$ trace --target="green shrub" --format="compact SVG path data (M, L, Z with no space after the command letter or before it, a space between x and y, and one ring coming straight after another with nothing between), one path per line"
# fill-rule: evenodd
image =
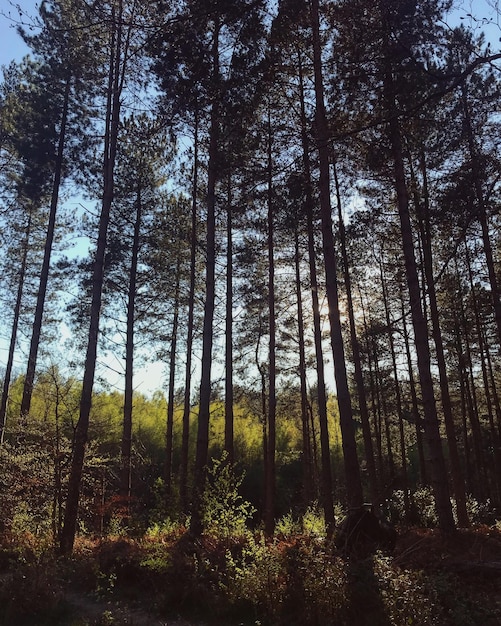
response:
M233 468L227 461L227 454L223 452L222 459L212 459L212 466L208 469L206 486L202 499L202 508L203 524L207 533L218 537L243 536L247 531L247 525L255 512L254 507L240 496L239 489L243 480L243 476L237 476Z

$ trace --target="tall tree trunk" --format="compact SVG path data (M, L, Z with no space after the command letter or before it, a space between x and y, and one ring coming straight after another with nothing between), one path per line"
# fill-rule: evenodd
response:
M276 443L276 341L275 286L274 239L274 214L273 191L273 168L271 112L268 108L268 122L267 126L268 135L267 158L267 209L268 237L267 241L268 259L268 300L269 322L269 356L268 389L267 442L266 469L265 504L264 518L265 532L270 538L273 534L275 523L275 507L276 475L275 463Z
M299 354L299 372L301 407L302 443L303 495L304 505L304 510L311 501L313 496L313 469L312 464L307 392L306 361L304 321L302 295L300 257L299 234L297 224L294 230L294 242L295 252L294 257L297 311Z
M328 424L327 397L325 378L325 370L322 340L322 334L316 258L316 251L314 221L314 204L312 192L312 184L310 160L310 149L308 136L304 89L304 82L300 52L298 50L300 89L302 158L306 182L306 190L305 207L307 223L309 269L313 315L315 353L317 377L318 403L321 456L321 503L323 508L327 534L329 538L333 535L335 528L332 475ZM312 419L312 434L314 445L314 456L316 459L316 447L315 432Z
M498 436L498 440L501 441L501 404L499 396L497 389L497 383L495 378L494 371L492 363L491 352L487 340L485 342L487 364L489 373L489 378L491 386L494 406L495 408Z
M421 157L421 172L423 180L423 199L422 203L417 196L417 185L414 185L415 191L415 203L421 236L424 272L428 295L433 337L435 345L441 395L441 401L446 431L449 456L458 523L459 527L469 527L469 522L466 504L465 484L458 451L456 429L453 415L445 355L440 324L439 314L433 269L432 246L426 158L423 150Z
M487 265L495 320L497 328L498 340L501 344L501 299L490 237L486 203L482 187L479 158L472 127L469 103L468 104L467 83L463 81L461 89L462 102L463 106L464 124L467 135L474 189L477 202L478 214L479 221L481 226L483 246Z
M206 469L208 458L211 387L212 355L215 302L216 228L216 185L218 177L219 162L219 96L218 91L220 80L219 55L219 39L220 25L216 18L216 22L214 26L212 56L212 81L215 86L216 93L212 101L210 117L207 191L206 206L207 210L206 225L206 286L204 311L202 350L200 394L194 477L194 487L192 513L190 530L196 537L203 532L201 504L205 483Z
M134 333L137 273L142 215L142 190L139 184L136 193L136 220L135 218L129 281L127 309L125 375L124 404L121 450L120 495L127 507L129 506L131 491L131 461L132 439L133 387L134 345L135 338Z
M188 475L191 398L192 355L193 347L196 274L196 257L198 229L197 225L198 159L199 142L198 137L198 109L195 107L195 120L192 192L190 244L190 278L188 300L188 310L186 352L185 386L183 404L182 433L180 467L180 497L182 510L186 515L189 511L188 496Z
M11 378L20 316L22 300L26 275L26 270L32 222L32 216L33 210L30 205L26 227L19 272L19 278L11 332L8 355L4 376L2 394L0 405L0 446L3 442L5 433L6 416Z
M50 268L50 264L56 221L56 216L62 173L64 148L65 142L69 100L71 84L71 79L67 78L64 92L58 143L51 200L44 252L35 313L26 374L24 382L20 413L24 415L29 414L31 402L42 324Z
M227 252L226 275L226 309L225 332L225 450L228 456L228 462L232 465L234 462L234 402L233 379L233 248L232 201L232 186L231 174L228 174L227 189Z
M61 553L68 554L72 551L76 532L81 481L88 434L97 352L104 272L104 263L107 244L107 235L114 192L114 174L120 119L121 96L128 53L128 44L122 52L123 36L122 28L123 8L122 0L118 0L117 11L112 7L112 32L105 132L103 193L92 279L92 293L88 339L85 360L79 419L75 428L72 459L60 547Z
M346 242L346 232L344 224L340 191L336 165L334 161L333 168L334 178L338 211L338 224L343 264L343 272L347 301L348 314L349 318L351 347L359 405L360 417L362 428L365 454L371 499L374 506L378 506L380 497L377 476L372 437L370 426L369 414L360 355L360 348L356 330L354 307L349 264Z
M176 262L176 280L174 292L174 307L171 336L170 348L169 371L168 394L166 429L166 450L164 471L166 504L169 505L172 493L172 475L173 441L174 410L175 398L175 379L179 317L180 282L181 268L181 261L179 253Z
M310 10L312 33L315 94L315 111L316 133L320 178L319 183L321 220L327 296L329 308L329 317L331 332L331 342L334 361L334 369L341 427L347 500L350 507L360 507L363 503L363 495L355 435L355 430L347 375L339 307L339 300L337 276L337 266L332 228L329 163L329 132L325 107L322 67L319 13L319 0L310 0Z
M382 430L380 420L380 412L378 408L377 390L374 377L373 362L373 352L372 339L369 333L369 328L364 303L362 294L359 287L360 306L362 311L363 326L365 337L365 348L367 356L369 381L369 387L372 413L374 424L374 431L376 447L376 455L377 467L379 476L378 481L380 488L384 485L384 468L382 446Z
M473 477L475 488L474 490L478 498L484 499L488 496L487 481L487 473L483 447L477 395L475 380L474 365L471 350L470 330L463 299L459 297L458 302L459 314L462 328L462 332L464 339L464 366L468 415L473 443L473 448L475 460Z
M423 313L417 267L414 251L413 235L409 211L409 203L402 147L400 125L395 99L392 66L387 42L385 42L385 50L383 86L388 116L388 133L391 146L402 245L410 303L423 404L424 420L424 434L428 449L431 478L439 525L443 532L453 532L455 525L450 498L446 466L441 442L439 424L433 387L433 379L431 373L431 357L426 320Z
M491 491L489 495L495 502L499 502L499 495L501 463L498 434L494 424L494 412L485 353L486 349L483 326L481 321L479 307L477 300L470 255L467 247L465 244L465 254L471 295L472 307L474 318L482 376L487 413L490 430L491 445L494 458L494 472L491 474L493 486L496 492ZM490 464L486 458L485 465L485 470L487 475ZM480 439L483 451L482 439Z
M399 436L401 464L402 488L404 495L404 507L406 519L410 518L410 504L409 485L407 465L407 448L405 440L405 436L403 416L403 406L399 379L398 374L397 360L393 330L393 324L390 313L388 297L388 290L384 273L383 262L380 262L380 274L382 289L383 301L385 313L385 318L390 348L396 404Z
M421 427L421 419L414 376L413 365L411 355L409 336L407 325L407 317L404 300L402 283L399 283L399 292L404 340L411 398L412 416L412 420L415 426L416 442L418 454L421 484L424 486L428 484L428 475L424 451L423 438Z

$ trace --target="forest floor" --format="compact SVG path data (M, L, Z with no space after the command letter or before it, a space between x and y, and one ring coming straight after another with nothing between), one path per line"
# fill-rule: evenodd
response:
M501 626L501 531L498 527L478 526L446 536L434 529L416 528L400 529L395 547L391 554L347 556L318 539L295 535L277 538L272 544L232 538L223 541L208 537L191 546L182 535L162 538L155 542L118 537L96 540L81 540L73 558L67 561L45 556L33 560L25 546L22 553L11 546L0 549L0 626L203 626L207 624L291 626L402 626L406 624L429 626ZM239 582L238 592L231 586ZM240 558L238 567L230 568Z
M501 626L501 532L499 527L478 526L470 529L462 529L450 536L444 535L436 530L413 528L400 533L392 559L393 565L402 569L450 575L458 582L458 598L463 593L463 599L475 601L486 610L486 619L481 626Z

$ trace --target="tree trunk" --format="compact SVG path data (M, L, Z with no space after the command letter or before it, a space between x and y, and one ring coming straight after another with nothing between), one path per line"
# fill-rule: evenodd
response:
M116 19L114 7L112 11L112 33L105 131L105 143L103 164L104 176L102 201L92 279L92 295L88 339L85 360L79 419L75 428L72 459L60 549L62 554L68 554L72 551L76 532L81 481L88 434L97 352L104 272L104 264L107 241L107 234L114 191L114 174L120 117L121 95L123 84L123 74L127 59L128 51L126 47L122 54L122 1L119 0Z
M123 421L121 451L120 490L120 495L125 505L129 507L131 492L131 460L132 438L133 390L134 339L135 305L136 295L137 272L142 214L142 191L139 184L136 193L136 220L135 218L129 281L127 310L126 337L125 380Z
M474 136L471 121L467 92L467 85L465 81L462 84L462 99L464 119L464 124L467 134L474 188L477 201L478 216L481 227L484 252L488 269L489 281L491 288L491 295L498 336L498 340L501 344L501 301L492 248L490 238L487 212L485 199L482 187L479 160Z
M389 341L394 383L400 446L401 468L402 482L401 486L404 494L404 507L406 519L410 519L410 505L409 486L407 464L407 448L405 440L405 436L403 416L403 408L400 385L398 376L397 359L394 339L393 334L393 324L391 318L388 299L388 291L383 266L383 261L380 264L380 274L382 289L383 301L385 313L385 318Z
M174 309L171 336L169 367L168 400L167 409L166 432L166 450L164 471L166 504L169 505L172 493L172 474L173 440L174 410L175 396L175 379L179 317L180 279L181 270L180 266L181 262L180 256L178 255L176 266L176 279L174 295Z
M13 320L9 345L8 357L4 376L2 394L0 405L0 445L3 444L5 432L6 416L9 393L10 384L12 373L19 321L26 274L26 269L29 246L29 242L31 234L32 216L33 209L30 206L25 232L24 245L23 245L17 293L14 308Z
M302 295L300 257L299 237L298 226L296 225L294 232L295 255L294 256L297 311L299 355L299 372L301 404L302 446L303 493L304 511L313 498L313 477L308 409L305 344L304 321Z
M226 275L226 306L225 335L225 449L228 456L227 461L232 465L234 462L234 410L233 373L233 239L232 212L231 175L228 173L227 204L227 252Z
M459 527L468 527L469 523L466 502L465 484L458 451L456 429L454 422L445 355L440 324L433 268L431 231L428 192L426 161L424 151L421 156L421 171L423 179L423 199L422 203L417 196L417 188L415 184L415 204L419 222L422 245L423 263L429 302L429 306L432 324L432 332L435 346L441 394L441 401L447 438L452 479L458 523Z
M384 468L382 448L382 430L380 420L380 412L378 408L377 390L374 378L373 363L373 350L372 339L369 334L369 330L362 293L359 288L360 304L362 311L363 326L365 337L365 348L367 355L369 383L371 406L374 424L374 431L376 447L376 454L377 468L379 476L378 481L381 489L384 484Z
M206 205L207 209L206 228L206 286L204 311L202 350L200 394L195 464L194 473L194 484L193 503L190 530L195 536L199 536L203 531L201 506L203 493L205 486L205 478L208 455L210 411L213 331L215 304L216 227L216 187L219 165L219 109L218 94L216 93L211 106L209 138L208 172ZM212 76L216 91L220 81L219 56L219 38L220 24L216 23L214 27L212 54Z
M475 380L474 366L471 351L470 333L463 299L459 297L458 304L459 313L464 339L464 365L466 397L468 412L468 417L470 424L475 462L472 476L475 487L474 491L479 499L486 499L488 494L487 483L487 473L482 441L482 435L480 423L478 403Z
M344 461L347 500L350 507L357 508L363 505L363 496L359 464L356 445L354 424L347 375L339 307L336 257L332 227L329 164L329 133L324 98L318 0L311 0L310 9L313 45L313 56L316 109L315 113L317 145L320 177L319 184L323 247L329 316L336 388L339 409Z
M428 475L424 451L423 441L423 437L421 429L421 418L419 408L410 347L409 335L407 327L407 316L405 308L402 285L400 283L399 291L404 339L410 391L411 395L412 417L415 426L416 442L418 453L421 483L423 486L428 484Z
M25 415L29 413L30 409L39 346L50 267L50 263L56 222L56 216L62 172L69 99L71 84L71 79L66 79L59 135L58 148L56 158L53 184L46 238L35 313L26 374L23 389L20 414Z
M193 168L190 245L190 278L188 300L188 310L186 352L185 386L183 404L182 431L180 468L180 497L182 510L186 515L189 511L188 493L189 434L190 428L192 359L194 327L195 290L196 284L196 261L197 239L197 204L198 182L198 109L195 109L195 122Z
M400 124L395 99L391 60L386 47L383 86L389 120L388 129L393 161L397 206L399 215L402 246L409 297L422 395L424 418L424 434L428 448L431 478L439 524L442 531L451 532L456 528L451 506L446 466L441 442L439 424L433 387L433 379L431 373L431 355L428 340L428 330L421 303L421 297L410 216L408 196L401 140Z
M268 299L269 321L269 339L268 406L267 453L265 462L266 467L265 506L264 516L265 532L269 538L273 535L275 523L275 506L276 474L275 463L276 441L276 334L275 301L275 275L274 252L274 236L273 173L271 113L268 108L268 130L267 165L267 206L268 238L267 242L268 254Z
M349 263L346 242L346 234L342 210L341 197L335 161L333 169L337 200L339 236L343 263L343 273L347 300L350 329L351 348L356 382L366 461L372 505L377 506L380 498L370 423L360 355L360 348L356 330L355 317Z
M306 182L306 192L305 207L307 223L309 269L313 315L314 335L317 382L321 456L321 503L323 508L327 534L330 539L335 531L335 524L331 462L328 423L327 398L321 324L320 306L318 290L318 280L316 262L316 250L313 211L314 205L312 193L312 186L310 160L310 150L308 136L301 57L299 56L300 101L301 113L302 158ZM314 455L316 459L315 431L313 427L313 412L312 414L312 434L314 445Z

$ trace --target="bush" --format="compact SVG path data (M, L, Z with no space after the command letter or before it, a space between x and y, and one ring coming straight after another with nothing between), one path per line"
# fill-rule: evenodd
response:
M255 510L251 504L243 499L239 492L244 476L237 476L232 466L228 463L227 454L223 452L222 459L212 459L212 467L208 469L206 486L202 499L202 509L203 525L207 533L218 537L243 536L247 531L247 523L251 520Z

